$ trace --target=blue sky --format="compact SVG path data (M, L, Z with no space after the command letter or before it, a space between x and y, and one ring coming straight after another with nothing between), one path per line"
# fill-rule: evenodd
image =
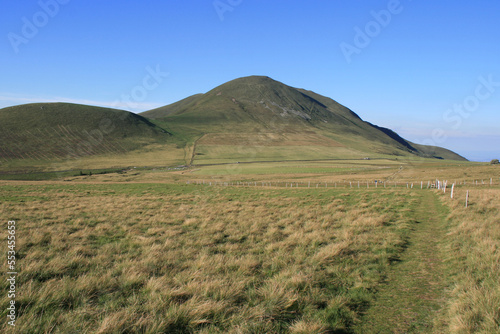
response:
M496 0L458 0L424 1L410 0L344 1L184 0L118 1L39 0L4 2L0 16L0 107L36 102L61 101L117 107L137 112L172 103L190 95L205 92L229 80L248 75L266 75L291 86L309 89L334 99L350 108L367 121L393 129L407 139L419 143L433 144L451 149L473 160L487 161L500 156L500 2Z

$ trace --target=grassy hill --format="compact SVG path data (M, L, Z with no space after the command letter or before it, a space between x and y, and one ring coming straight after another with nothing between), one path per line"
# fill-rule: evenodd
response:
M144 112L139 115L121 110L66 103L47 103L29 104L0 109L0 172L14 172L35 170L71 170L85 168L116 168L130 166L168 166L181 164L200 165L243 162L374 158L411 159L418 157L460 160L464 158L446 149L419 145L407 141L391 130L365 122L357 114L333 100L310 91L291 87L267 77L253 76L233 80L217 87L206 93L194 95L170 105Z
M196 101L198 97L202 96L204 94L196 94L191 96L167 106L165 106L150 110L142 114L147 117L151 119L161 118L173 113L183 110L190 106L194 102Z
M171 136L168 132L160 128L141 116L126 111L66 103L39 103L16 106L0 109L0 160L4 162L12 160L47 161L85 157L105 154L120 155L153 143L165 143Z
M252 76L234 80L217 87L205 94L195 95L173 104L145 112L141 114L170 129L175 133L185 135L185 145L191 145L193 157L192 162L196 164L244 161L322 159L380 157L402 157L415 156L459 160L466 159L448 150L436 147L427 147L410 143L391 130L376 126L362 120L357 114L333 100L310 91L294 88L264 76Z

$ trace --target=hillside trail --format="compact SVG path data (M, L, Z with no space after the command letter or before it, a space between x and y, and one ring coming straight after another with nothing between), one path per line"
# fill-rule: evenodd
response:
M438 327L444 325L438 321L438 315L446 300L447 271L443 259L443 250L442 241L446 232L444 217L445 210L433 192L429 191L423 191L418 193L421 199L414 211L416 222L410 235L408 245L401 255L397 262L392 265L385 282L377 293L375 302L369 308L353 332L357 333L442 333Z

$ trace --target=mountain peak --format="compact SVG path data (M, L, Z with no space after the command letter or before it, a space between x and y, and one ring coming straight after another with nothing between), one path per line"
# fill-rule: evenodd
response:
M195 95L170 105L145 112L143 116L200 133L205 139L201 143L216 142L210 138L210 134L217 134L219 139L221 133L232 133L226 141L251 141L255 133L266 133L272 136L280 136L289 133L307 133L314 134L316 143L322 148L322 141L333 140L343 147L351 147L353 151L362 152L359 156L369 153L398 156L412 154L429 157L459 158L451 152L444 150L426 150L405 140L389 129L382 128L364 121L351 110L329 98L307 90L292 87L266 76L255 75L235 79L218 86L204 94ZM242 136L239 140L234 136L238 133ZM224 141L216 141L220 144Z
M227 82L226 84L229 83L243 82L246 83L256 83L275 82L279 82L267 76L259 75L250 75L252 76L248 76L237 78Z
M295 89L288 86L267 76L248 76L235 79L218 86L207 93L224 91L231 92L244 95L243 98L248 98L250 93L251 95L254 90L260 91L267 90L283 90L284 88Z

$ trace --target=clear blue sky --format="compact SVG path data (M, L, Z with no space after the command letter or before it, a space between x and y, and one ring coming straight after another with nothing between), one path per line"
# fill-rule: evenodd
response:
M350 108L367 121L393 129L410 141L432 144L449 148L473 160L489 161L500 156L500 2L496 0L442 0L438 1L398 0L371 1L223 0L80 1L76 0L42 0L38 1L4 1L0 15L0 107L33 102L61 101L118 107L137 112L168 104L196 93L203 93L229 80L248 75L266 75L291 86L309 89L332 98ZM135 97L131 103L122 97L133 93ZM148 73L160 71L155 80Z

